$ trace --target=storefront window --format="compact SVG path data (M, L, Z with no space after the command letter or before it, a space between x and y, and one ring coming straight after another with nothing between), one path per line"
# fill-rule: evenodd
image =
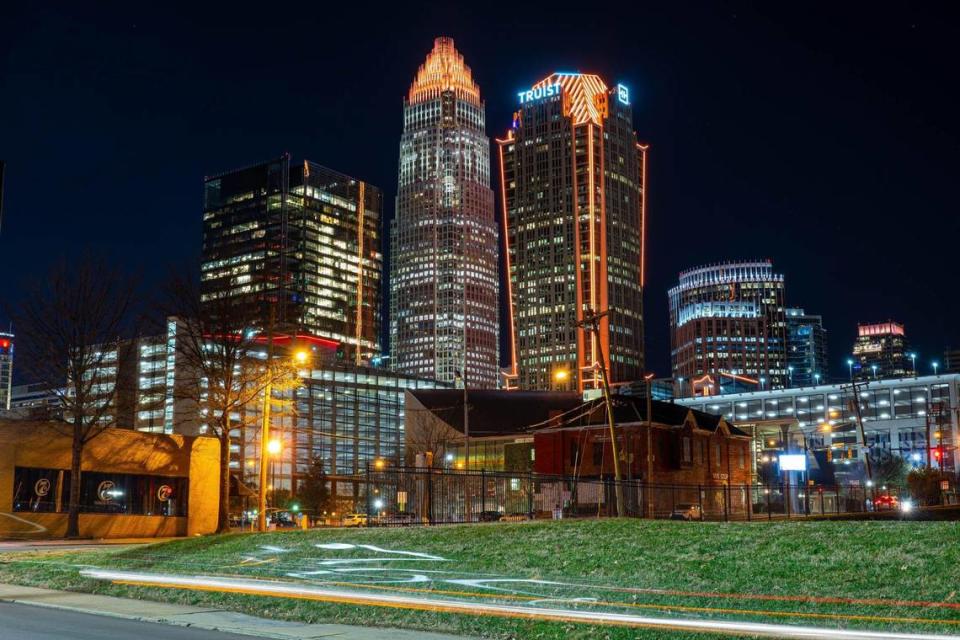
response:
M188 480L184 478L90 472L85 472L81 474L80 512L131 515L156 515L185 517L187 513ZM70 472L53 469L42 469L16 467L15 471L13 504L16 511L55 512L59 503L60 513L69 509Z

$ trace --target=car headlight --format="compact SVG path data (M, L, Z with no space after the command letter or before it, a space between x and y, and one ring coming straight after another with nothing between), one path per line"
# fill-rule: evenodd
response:
M910 512L913 507L912 501L908 500L902 500L900 503L900 512Z

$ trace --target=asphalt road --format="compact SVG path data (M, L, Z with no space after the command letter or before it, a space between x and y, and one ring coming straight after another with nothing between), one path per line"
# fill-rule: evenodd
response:
M215 640L250 640L251 636L240 635L146 622L142 622L37 606L0 602L0 640Z

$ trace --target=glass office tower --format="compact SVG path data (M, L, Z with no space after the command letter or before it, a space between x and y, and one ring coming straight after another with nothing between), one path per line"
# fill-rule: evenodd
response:
M485 132L485 107L470 71L450 38L437 38L424 64L420 68L404 102L404 130L401 138L398 193L391 233L391 261L390 330L392 366L401 373L449 382L464 379L469 387L496 387L499 379L498 309L499 305L497 235L490 182L489 139Z
M498 140L509 282L512 379L522 389L588 389L600 387L598 363L601 348L613 382L639 380L644 369L643 310L646 148L634 134L629 92L622 84L610 89L598 75L556 72L518 94L518 108L505 138ZM596 333L576 326L587 314L607 312Z
M239 305L249 305L265 330L273 308L275 330L310 334L336 340L344 347L346 360L359 364L379 354L380 304L382 269L381 236L382 195L379 188L311 162L293 163L287 154L275 160L205 179L201 288L204 300L227 297Z
M786 319L788 386L809 386L826 382L828 370L826 332L820 315L808 314L802 308L788 308L786 312Z

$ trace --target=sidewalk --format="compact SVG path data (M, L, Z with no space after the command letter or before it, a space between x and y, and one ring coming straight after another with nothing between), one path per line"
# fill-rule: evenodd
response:
M281 640L302 640L324 638L344 640L465 640L464 637L416 631L331 624L306 624L288 621L262 619L244 614L217 609L61 591L14 585L0 584L0 601L48 607L133 620L192 627Z

